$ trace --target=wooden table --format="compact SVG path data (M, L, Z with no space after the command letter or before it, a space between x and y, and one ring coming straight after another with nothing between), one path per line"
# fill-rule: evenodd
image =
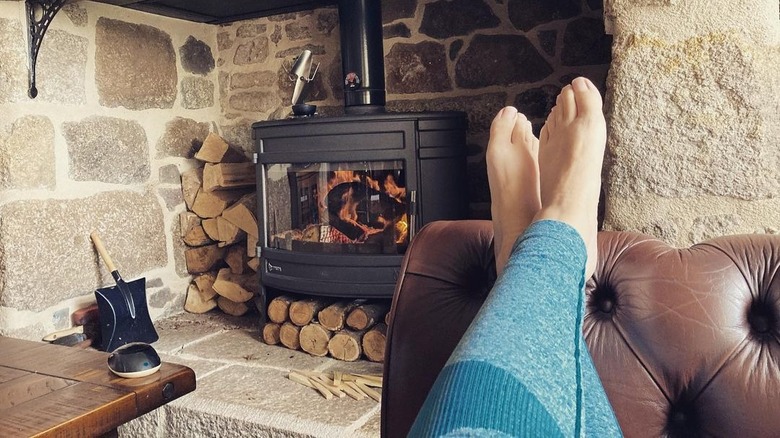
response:
M143 378L127 379L116 376L107 368L108 353L9 338L0 336L0 437L55 436L91 437L114 433L118 426L155 409L195 389L195 374L189 367L164 362L159 372Z

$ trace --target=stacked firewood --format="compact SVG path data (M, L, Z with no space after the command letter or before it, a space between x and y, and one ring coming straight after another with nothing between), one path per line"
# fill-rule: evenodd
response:
M194 157L205 165L182 173L182 188L184 200L188 210L180 215L181 236L186 245L185 258L187 269L194 277L188 289L184 309L193 313L204 313L218 307L227 314L238 316L245 314L249 309L248 302L254 298L259 286L256 274L259 264L256 249L258 233L256 216L255 167L242 152L235 149L216 134L210 133Z
M265 343L272 345L280 344L292 350L302 350L314 356L329 356L339 360L355 361L363 357L373 362L383 362L384 358L387 323L386 319L389 308L389 301L349 300L334 301L321 298L308 298L296 299L289 295L281 295L271 300L267 309L268 321L263 328L262 336Z

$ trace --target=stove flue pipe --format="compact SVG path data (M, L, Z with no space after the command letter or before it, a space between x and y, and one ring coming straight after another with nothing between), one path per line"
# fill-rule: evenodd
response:
M341 54L342 58L345 112L349 114L384 112L386 100L381 5L381 0L339 0L338 6L340 25Z

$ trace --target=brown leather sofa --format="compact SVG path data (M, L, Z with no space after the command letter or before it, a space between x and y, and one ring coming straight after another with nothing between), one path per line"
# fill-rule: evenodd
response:
M583 331L588 346L624 434L629 437L780 437L780 235L743 235L716 238L685 249L676 249L649 236L625 232L600 232L599 237L599 260L597 270L586 286L587 305ZM487 221L432 222L418 233L405 256L391 311L391 323L388 331L381 417L382 437L405 437L437 374L488 294L495 277L491 223Z

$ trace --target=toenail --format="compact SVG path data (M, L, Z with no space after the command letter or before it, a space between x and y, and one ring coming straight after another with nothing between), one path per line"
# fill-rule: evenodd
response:
M573 89L578 92L587 91L588 87L586 79L582 77L578 77L573 80L571 84Z

